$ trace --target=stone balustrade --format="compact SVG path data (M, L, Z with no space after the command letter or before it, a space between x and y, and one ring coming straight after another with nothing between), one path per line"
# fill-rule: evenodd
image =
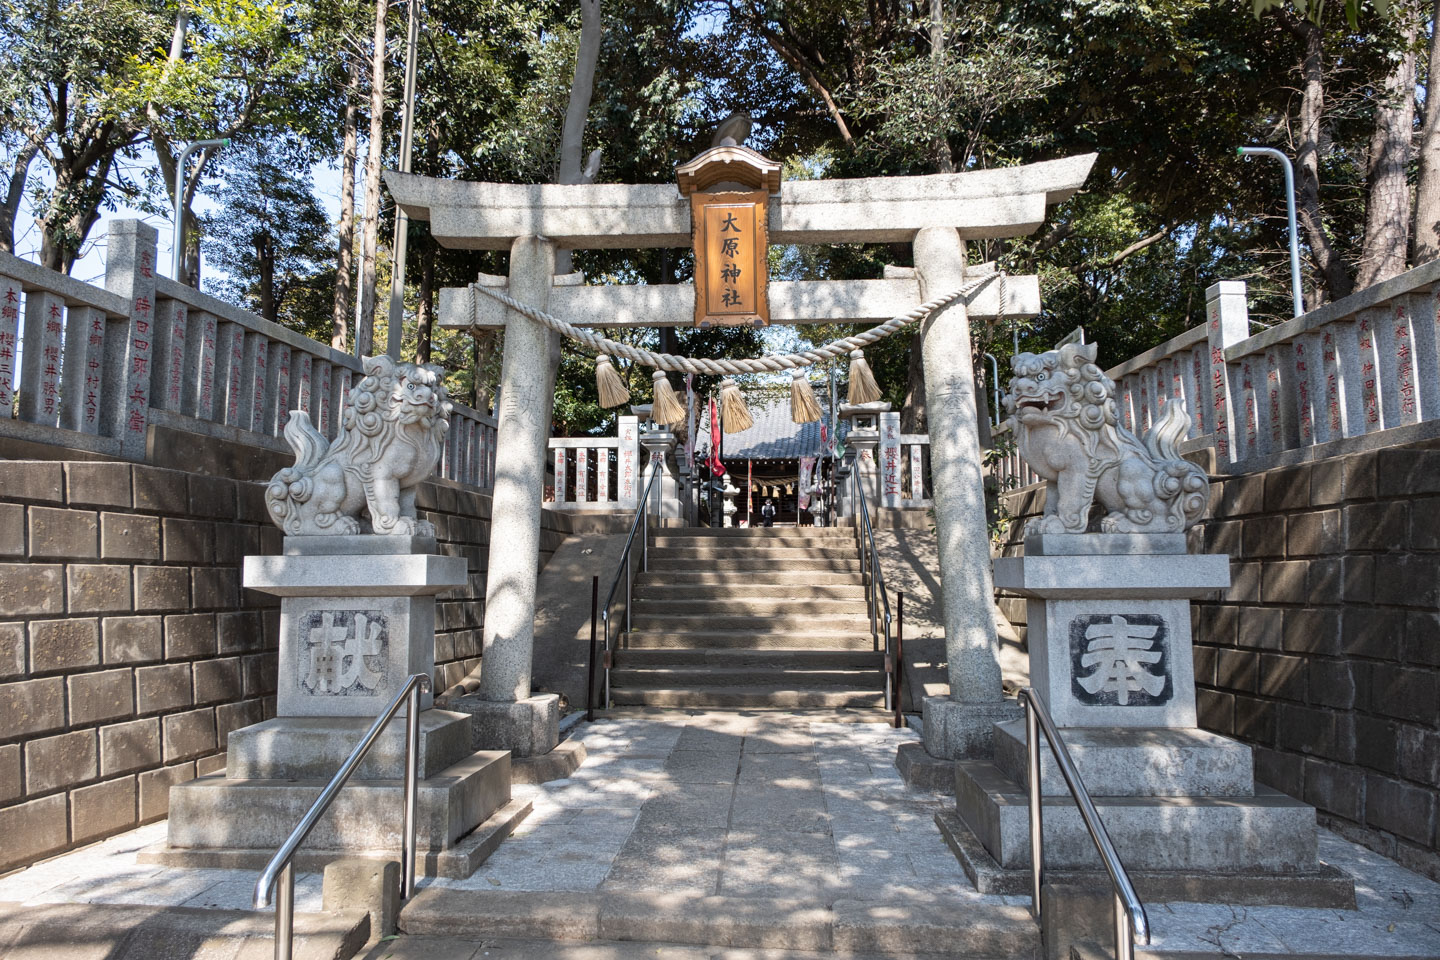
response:
M1367 446L1392 445L1436 436L1440 419L1440 264L1437 260L1343 299L1251 334L1244 282L1220 282L1207 289L1207 321L1105 372L1115 383L1120 422L1140 436L1150 429L1167 399L1183 399L1192 420L1184 451L1213 446L1219 471L1239 474L1351 452ZM1004 487L1022 486L1036 479L1013 455L1001 461L999 472ZM1400 431L1365 442L1356 440L1381 431Z
M548 442L554 476L546 500L547 508L565 511L625 511L634 509L642 489L643 467L639 445L639 422L636 416L620 416L615 437L587 437L551 438Z
M0 435L144 462L151 425L288 452L282 433L290 410L305 410L323 435L335 438L345 394L362 373L359 359L156 273L155 229L135 220L111 223L104 289L0 252ZM484 489L491 487L494 473L496 421L491 417L455 402L440 471L442 477Z

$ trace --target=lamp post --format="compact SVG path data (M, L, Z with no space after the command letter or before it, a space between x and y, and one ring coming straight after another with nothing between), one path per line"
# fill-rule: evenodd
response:
M198 149L229 146L232 141L228 138L194 141L183 148L176 163L172 265L172 279L181 283L181 273L184 245L184 227L183 218L186 165L191 154Z
M1237 156L1254 155L1270 156L1280 161L1284 171L1287 207L1293 312L1293 316L1300 316L1304 311L1300 275L1293 167L1289 157L1277 148L1248 146L1237 148Z
M396 361L400 358L403 334L403 300L407 251L408 217L397 203L387 335L387 354ZM399 173L409 173L411 168L412 140L417 61L419 0L410 0L404 86L404 100L399 162Z

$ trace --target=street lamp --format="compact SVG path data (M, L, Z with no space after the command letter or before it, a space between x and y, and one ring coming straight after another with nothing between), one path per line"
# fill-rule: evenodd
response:
M172 260L172 279L182 283L181 274L184 244L184 235L183 212L186 170L189 156L197 149L228 146L232 141L228 138L193 141L183 149L177 161L175 179L173 243Z
M1293 316L1300 316L1304 311L1301 287L1295 200L1293 166L1288 156L1278 149L1267 147L1237 147L1237 156L1254 155L1270 156L1280 161L1284 171L1287 206L1293 311Z

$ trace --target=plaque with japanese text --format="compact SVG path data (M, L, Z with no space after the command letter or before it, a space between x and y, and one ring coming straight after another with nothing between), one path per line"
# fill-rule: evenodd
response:
M695 260L695 326L728 325L768 326L768 214L770 197L780 194L780 165L743 146L730 143L709 149L676 169L680 194L690 199Z
M768 278L768 237L767 224L768 194L762 190L737 192L695 193L690 195L696 260L695 278L696 292L695 326L702 327L712 325L768 325L769 315L766 282Z

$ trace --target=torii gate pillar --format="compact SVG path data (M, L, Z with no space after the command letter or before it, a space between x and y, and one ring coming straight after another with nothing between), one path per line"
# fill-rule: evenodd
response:
M460 708L475 715L475 746L485 749L510 749L519 757L546 754L558 744L558 697L554 694L531 697L534 617L546 449L552 398L545 395L552 340L557 334L510 311L505 326L499 401L496 456L479 689ZM518 237L511 247L509 291L514 298L543 310L547 308L555 274L556 244L537 236Z
M990 756L993 723L1021 716L1018 704L1004 699L993 610L993 589L983 485L969 322L966 305L959 300L929 316L921 330L936 523L950 695L923 700L924 746L931 756L948 759ZM964 284L965 248L954 228L928 227L918 231L913 245L914 261L922 299L929 299Z

